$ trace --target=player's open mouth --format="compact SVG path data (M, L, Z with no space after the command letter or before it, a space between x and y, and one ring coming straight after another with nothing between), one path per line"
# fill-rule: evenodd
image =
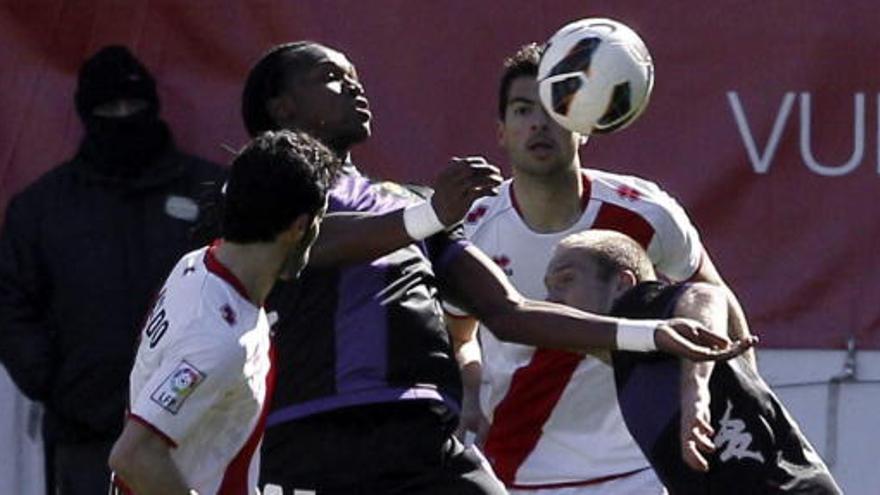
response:
M358 97L355 101L355 110L363 119L367 120L371 119L372 115L369 106L369 101L364 97Z
M555 149L555 143L549 140L540 139L529 142L527 145L527 149L531 151L549 151Z

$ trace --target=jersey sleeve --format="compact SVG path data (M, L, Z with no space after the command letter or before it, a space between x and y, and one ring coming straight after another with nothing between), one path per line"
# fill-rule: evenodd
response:
M436 271L443 268L447 265L470 244L465 236L463 227L460 223L424 240L428 257Z
M217 334L205 335L204 329L186 328L186 337L168 348L159 365L150 375L139 396L131 398L130 415L132 419L145 424L175 445L179 444L199 422L208 410L214 406L241 377L246 352L231 339L218 338Z
M658 219L657 232L658 237L656 245L650 246L649 252L657 270L668 279L675 282L687 280L695 274L699 268L702 260L703 247L698 233L685 211L676 200L658 188L655 199L662 212Z
M436 273L446 267L472 243L465 238L464 227L460 223L445 231L430 237L425 241L429 258ZM449 295L446 290L440 290L440 298L443 309L448 317L465 318L469 317L468 313L449 299Z

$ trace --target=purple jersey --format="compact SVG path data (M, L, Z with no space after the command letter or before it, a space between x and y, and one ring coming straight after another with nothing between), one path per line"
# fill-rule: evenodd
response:
M279 367L272 411L268 420L269 436L273 425L344 407L418 399L427 399L446 404L453 413L459 409L461 390L460 379L437 297L435 270L452 260L467 244L460 229L436 235L423 242L414 243L367 263L320 269L307 268L296 282L278 283L266 306L280 314L275 336ZM421 198L410 189L391 182L372 182L351 167L341 175L330 194L328 211L383 213L399 209Z
M715 364L709 383L712 423L716 452L708 457L710 468L707 474L691 470L682 460L680 438L680 360L663 354L614 351L612 357L620 407L628 428L671 495L727 494L731 495L750 494L773 495L782 494L838 495L842 493L825 465L784 406L767 385L751 368L742 356ZM615 304L613 314L633 318L669 317L686 284L667 285L657 282L645 282L625 293Z

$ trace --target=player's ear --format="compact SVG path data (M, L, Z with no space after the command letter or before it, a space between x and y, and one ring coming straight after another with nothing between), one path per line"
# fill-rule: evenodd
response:
M505 128L503 120L498 120L496 130L496 138L497 136L499 146L504 147L505 143Z
M632 288L639 282L633 270L625 269L618 272L617 279L617 287L616 287L618 294L622 294Z
M291 223L285 233L288 237L288 240L292 242L299 242L309 231L311 223L310 215L304 213L297 216Z

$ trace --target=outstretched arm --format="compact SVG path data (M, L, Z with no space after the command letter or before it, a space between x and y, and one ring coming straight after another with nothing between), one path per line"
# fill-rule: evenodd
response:
M325 217L320 234L312 251L310 265L320 267L370 261L436 233L460 221L468 211L473 201L481 197L495 194L495 189L502 181L499 169L479 157L456 159L438 175L433 184L434 195L424 203L378 215L354 212L329 214Z
M626 320L587 313L563 305L526 299L516 291L502 272L477 248L469 246L438 273L447 287L470 312L501 340L546 348L587 352L593 348L645 351L657 349L692 360L710 360L727 359L740 353L751 345L751 341L743 341L732 344L725 338L713 334L694 322L685 319L652 321Z
M700 363L682 361L681 386L681 412L680 436L683 459L688 466L699 471L707 471L709 466L706 456L714 451L715 447L711 439L714 434L711 424L709 382L714 364L710 362ZM704 283L696 283L686 288L677 302L674 313L676 316L690 318L700 322L709 330L722 336L727 334L728 316L728 298L723 289L715 285Z

